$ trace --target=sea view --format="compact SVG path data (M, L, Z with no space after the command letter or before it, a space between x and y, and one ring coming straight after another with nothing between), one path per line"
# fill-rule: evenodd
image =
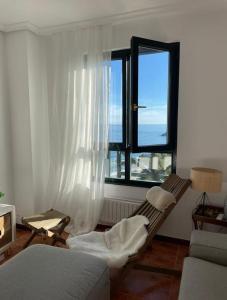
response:
M142 146L153 145L162 145L167 143L167 136L166 131L167 133L167 125L165 124L141 124L143 125L139 125L138 136L138 144ZM109 141L112 142L118 143L122 142L122 125L110 124L109 133Z
M130 176L132 180L158 181L163 181L166 175L168 175L171 170L170 168L171 164L171 155L166 153L131 153L131 159ZM163 145L167 143L166 124L144 124L139 126L138 142L139 146L158 145ZM125 156L124 152L118 151L110 151L109 156L107 168L107 177L115 178L119 178L123 179L125 175ZM121 143L122 141L122 125L111 125L109 131L110 142Z

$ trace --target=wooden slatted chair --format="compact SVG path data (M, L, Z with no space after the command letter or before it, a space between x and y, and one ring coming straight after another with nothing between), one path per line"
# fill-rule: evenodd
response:
M166 181L161 184L161 187L165 190L172 193L176 200L176 204L175 203L171 204L163 213L155 208L146 200L131 216L140 215L146 216L150 222L148 226L147 225L148 236L146 241L142 248L134 255L130 256L128 262L124 268L127 269L131 267L142 270L148 271L168 274L175 275L180 275L179 271L170 269L162 268L157 268L152 266L142 265L137 263L138 260L147 248L151 244L154 237L165 220L188 188L192 182L188 179L183 179L175 174L171 174L166 180Z

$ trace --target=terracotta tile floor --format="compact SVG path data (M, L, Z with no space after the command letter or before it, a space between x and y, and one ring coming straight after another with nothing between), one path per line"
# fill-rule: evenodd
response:
M136 270L130 270L126 275L126 277L121 281L121 285L111 291L111 300L119 300L123 299L138 300L146 300L150 299L155 300L176 300L178 297L180 282L180 278L173 276ZM153 266L173 269L182 270L183 262L184 257L188 255L188 246L179 244L155 240L154 240L151 248L146 251L141 259L140 263Z
M115 273L112 277L113 279L111 285L111 300L146 300L150 299L155 300L176 300L178 296L180 281L181 279L173 276L136 270L129 270L118 286L114 283L118 273ZM153 266L169 268L178 270L182 269L183 260L188 252L188 246L180 244L157 240L154 241L151 247L146 251L141 259L140 263ZM30 232L22 230L17 230L17 239L10 248L7 254L6 260L10 258L22 250L22 247ZM47 238L44 241L40 236L34 239L33 243L43 243L50 244L51 240ZM58 246L63 247L59 243Z

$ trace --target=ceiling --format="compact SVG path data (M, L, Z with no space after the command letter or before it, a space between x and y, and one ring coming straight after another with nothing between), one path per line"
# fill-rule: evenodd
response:
M25 22L30 23L40 28L52 26L57 26L69 23L114 16L146 11L153 12L161 11L167 13L173 11L185 12L196 11L200 11L227 10L227 0L0 0L0 25L5 26L13 25L19 23Z

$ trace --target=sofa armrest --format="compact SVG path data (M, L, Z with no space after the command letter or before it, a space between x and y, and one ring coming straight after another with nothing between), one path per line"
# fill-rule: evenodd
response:
M192 258L193 257L216 263L222 265L227 266L227 234L209 232L205 231L194 230L191 235L190 248L189 254Z

